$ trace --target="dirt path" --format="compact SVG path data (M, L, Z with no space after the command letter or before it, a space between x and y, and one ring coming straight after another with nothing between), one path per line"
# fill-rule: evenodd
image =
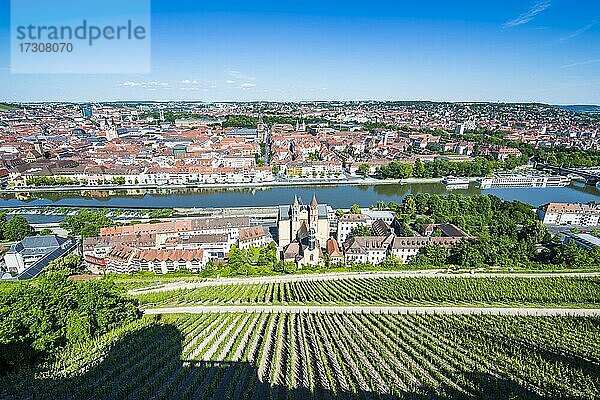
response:
M362 313L387 314L475 314L498 315L526 315L547 316L562 315L585 316L600 316L600 309L552 308L504 307L460 307L426 306L422 307L370 306L288 306L268 305L246 306L216 305L214 306L196 306L161 308L153 308L144 310L144 314L205 313L254 312L281 313Z

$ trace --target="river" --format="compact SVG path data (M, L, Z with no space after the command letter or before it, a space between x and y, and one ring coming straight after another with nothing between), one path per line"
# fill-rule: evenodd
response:
M268 206L291 203L295 193L307 203L315 193L320 203L326 203L335 208L346 208L356 203L364 207L374 205L379 201L401 201L407 194L424 192L442 194L450 193L442 183L411 183L405 184L354 185L308 186L251 188L211 189L163 189L149 190L145 189L127 190L94 190L66 192L4 193L0 194L0 207L37 207L44 206L67 207L159 208L208 208L223 207ZM549 202L577 202L584 203L600 199L600 190L596 187L586 186L580 182L574 182L569 186L561 188L520 188L480 190L475 184L471 184L468 189L450 191L457 194L472 195L482 193L494 195L509 200L518 200L536 206Z

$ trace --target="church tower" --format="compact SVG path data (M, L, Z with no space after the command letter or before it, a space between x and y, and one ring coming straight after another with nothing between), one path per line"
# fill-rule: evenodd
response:
M309 206L309 228L314 229L316 233L318 229L318 201L317 203L316 195L313 194L313 196Z
M265 128L264 123L262 117L263 116L259 114L257 124L257 135L258 139L260 142L264 142L265 138Z
M290 235L290 240L295 240L297 231L300 227L300 206L299 201L297 196L295 194L294 199L291 208L291 212Z

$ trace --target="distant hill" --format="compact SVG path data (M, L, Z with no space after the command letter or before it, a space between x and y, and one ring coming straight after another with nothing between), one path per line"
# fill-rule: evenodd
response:
M20 108L17 104L1 103L0 101L0 111L12 111L17 110Z
M600 115L600 106L596 105L557 105L555 107L570 111L583 113L588 114L596 115Z

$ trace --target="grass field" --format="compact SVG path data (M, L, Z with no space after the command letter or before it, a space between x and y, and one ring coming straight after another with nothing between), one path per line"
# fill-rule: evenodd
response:
M47 373L8 377L0 386L1 398L38 399L281 399L378 399L515 398L524 399L567 398L592 399L600 397L600 318L585 317L534 317L343 314L297 314L225 313L217 314L163 316L159 319L147 317L116 334L70 351L59 361L51 364Z
M246 284L231 284L149 293L135 296L143 306L180 306L218 304L339 304L414 305L433 305L437 304L460 305L494 305L580 307L600 307L600 278L565 277L527 278L510 277L502 278L361 278L332 280Z
M18 110L19 108L18 106L10 104L4 103L0 103L0 111L11 111Z

